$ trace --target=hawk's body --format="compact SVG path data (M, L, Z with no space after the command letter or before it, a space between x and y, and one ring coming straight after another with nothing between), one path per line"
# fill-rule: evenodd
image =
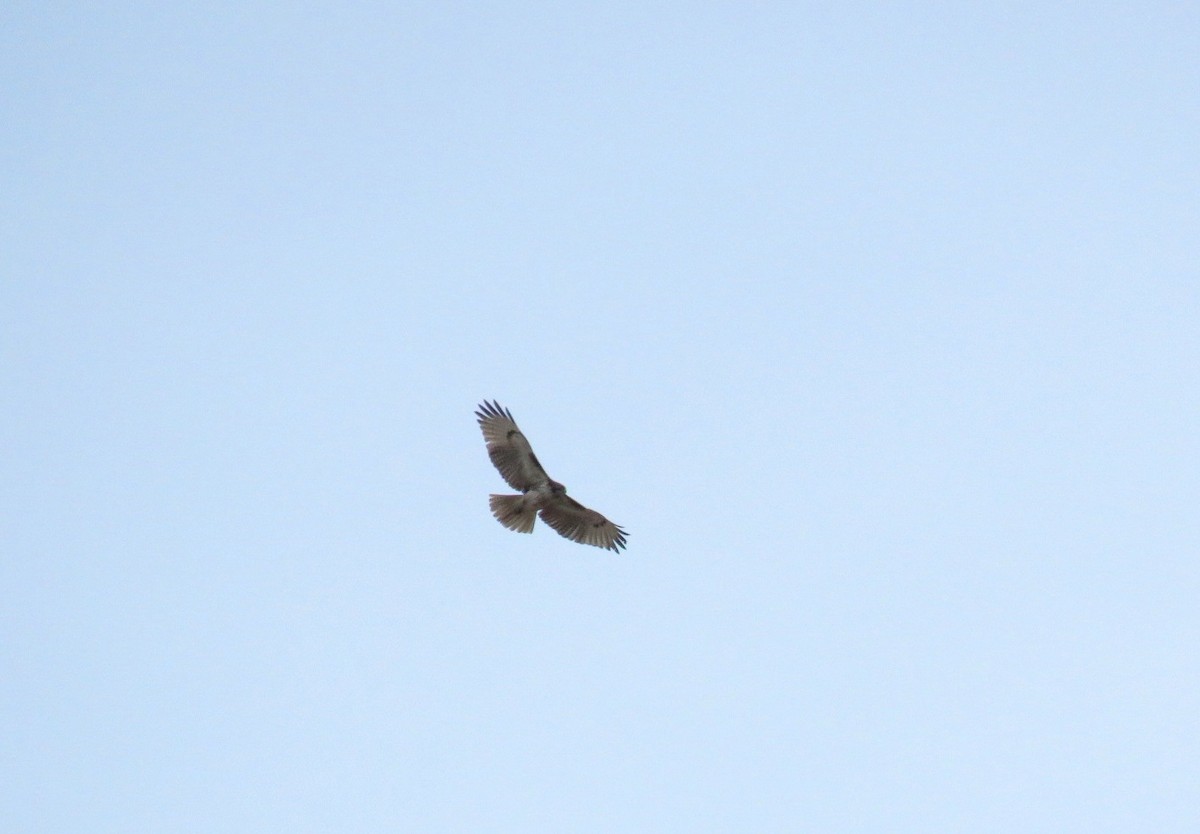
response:
M508 410L500 407L498 403L485 401L476 413L487 447L490 459L510 487L521 491L521 495L491 495L489 502L492 513L505 527L518 532L532 533L537 515L549 526L561 535L573 541L596 546L619 552L625 545L627 533L600 514L585 507L567 496L565 487L548 476Z

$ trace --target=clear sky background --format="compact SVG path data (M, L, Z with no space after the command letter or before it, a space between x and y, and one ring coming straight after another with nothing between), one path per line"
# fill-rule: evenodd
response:
M6 4L0 15L0 547L0 815L11 832L713 831L916 832L1197 832L1200 815L1200 10L1192 3L982 4L610 3ZM540 524L531 537L505 531L487 512L487 493L508 491L488 461L472 411L486 397L510 407L553 477L631 532L623 555L570 543Z

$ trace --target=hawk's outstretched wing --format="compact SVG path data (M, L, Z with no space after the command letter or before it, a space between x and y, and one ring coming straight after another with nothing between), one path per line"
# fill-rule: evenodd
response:
M476 413L487 447L490 459L509 486L523 492L546 483L550 480L525 437L519 429L508 410L501 407L495 402L484 402Z
M540 511L540 516L545 523L565 538L580 543L592 545L618 552L625 547L627 532L596 511L587 508L565 494L559 494L546 503Z

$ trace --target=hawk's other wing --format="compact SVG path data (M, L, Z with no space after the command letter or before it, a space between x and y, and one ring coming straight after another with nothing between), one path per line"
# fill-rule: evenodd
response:
M517 426L510 412L494 402L484 402L476 413L487 447L490 459L509 486L523 492L550 480L533 451L529 443Z
M565 538L580 543L592 545L618 552L625 546L627 532L597 512L586 507L564 494L558 494L551 499L540 509L540 516L545 523Z

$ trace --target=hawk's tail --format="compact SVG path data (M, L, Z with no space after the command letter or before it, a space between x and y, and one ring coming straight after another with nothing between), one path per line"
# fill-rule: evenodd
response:
M532 508L525 506L524 495L494 495L489 496L489 505L492 513L500 523L510 530L523 533L532 533L536 519L536 511Z

